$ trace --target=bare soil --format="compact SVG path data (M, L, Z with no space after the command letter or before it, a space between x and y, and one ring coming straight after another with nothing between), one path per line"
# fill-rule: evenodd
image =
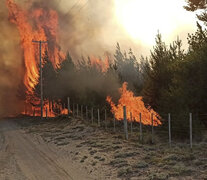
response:
M80 180L95 179L99 180L104 179L130 179L134 180L151 179L163 180L168 179L181 179L185 180L196 179L207 179L207 143L205 142L196 145L192 152L187 145L177 145L170 148L167 145L159 144L152 145L148 144L142 144L138 142L137 136L131 136L128 141L124 140L123 132L114 132L110 129L99 128L95 125L92 126L78 118L61 117L51 119L25 118L5 119L0 121L0 179L5 180L9 179L25 180L23 179L46 180L58 180L71 179Z

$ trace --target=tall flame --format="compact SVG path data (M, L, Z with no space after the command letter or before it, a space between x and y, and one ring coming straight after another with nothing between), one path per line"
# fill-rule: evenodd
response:
M21 46L23 50L24 62L26 70L24 78L24 83L28 91L28 93L32 93L34 87L37 83L37 80L39 76L38 70L39 58L39 52L37 46L31 41L33 40L40 41L38 40L48 41L48 53L54 67L59 66L60 60L64 58L64 54L60 51L60 47L58 45L57 32L58 34L58 17L57 13L53 10L49 9L44 9L40 8L31 10L31 12L25 11L20 8L13 0L7 0L6 2L9 12L9 18L10 22L16 24L20 35L21 41ZM46 48L46 46L43 46L42 53Z
M156 126L160 125L161 123L159 119L159 114L157 113L152 109L150 107L146 108L143 101L142 102L142 97L138 97L134 96L134 93L128 90L127 89L127 84L125 81L122 86L119 90L121 96L118 102L118 103L117 107L112 100L113 99L109 96L107 96L106 100L111 106L111 112L114 113L116 119L119 120L123 119L123 106L126 106L127 114L127 120L130 121L131 121L131 116L133 121L134 119L136 122L140 122L139 114L141 113L142 119L142 123L146 125L151 125L152 123L152 113L153 115L153 125Z
M34 114L38 112L38 116L40 113L40 107L31 107L31 104L40 104L40 100L34 95L34 86L38 83L39 73L39 51L38 44L35 44L31 41L47 41L47 45L42 45L42 53L46 50L48 51L48 55L54 67L57 68L65 56L61 51L58 42L58 17L57 12L53 10L48 8L38 8L36 7L29 11L23 10L12 0L6 0L6 4L8 8L9 12L9 20L17 26L20 36L25 68L24 82L26 89L26 93L27 95L25 104L25 114ZM52 117L55 116L49 101L45 99L44 104L44 114L46 114L46 109L50 110L47 115ZM26 109L30 109L30 111L26 112Z

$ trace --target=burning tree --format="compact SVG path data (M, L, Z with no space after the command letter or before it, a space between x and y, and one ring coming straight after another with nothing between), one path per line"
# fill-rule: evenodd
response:
M24 84L26 88L26 97L27 109L30 109L30 113L33 113L32 110L31 104L38 104L36 101L38 97L36 97L34 92L35 86L38 86L39 71L38 52L39 52L37 47L33 45L32 40L41 40L48 41L48 53L47 55L50 60L52 64L47 63L46 67L52 65L55 69L64 58L64 54L62 53L58 44L57 32L58 30L58 16L55 11L48 8L41 8L37 7L32 9L30 12L22 10L13 0L7 0L6 3L9 10L9 19L12 23L16 24L19 31L20 36L21 40L21 46L23 50L24 61L25 71L24 80ZM49 97L50 93L46 90L45 94ZM47 48L47 47L43 45L43 53Z

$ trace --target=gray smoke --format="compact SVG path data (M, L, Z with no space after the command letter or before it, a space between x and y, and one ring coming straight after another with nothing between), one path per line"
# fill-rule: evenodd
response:
M20 40L18 32L15 26L8 21L8 12L5 5L5 1L0 1L0 28L1 26L0 35L0 40L1 44L0 47L0 116L4 116L14 114L20 111L21 107L21 104L17 98L16 94L17 94L18 87L22 79L24 72L23 63L21 53Z
M35 8L41 7L42 8L50 8L54 10L58 13L59 21L59 36L58 38L63 52L69 51L75 61L81 58L81 56L87 57L88 55L101 56L107 52L113 54L115 47L117 41L121 43L122 47L126 48L126 44L132 43L122 37L127 37L124 31L121 30L114 16L114 6L113 1L109 0L100 1L94 0L19 0L13 0L16 4L26 11L30 11ZM0 116L4 116L14 114L21 111L23 104L18 99L16 95L18 90L19 84L23 83L24 71L23 53L20 44L20 37L16 26L8 21L8 11L6 5L6 0L4 1L0 1L0 38L1 42L0 51ZM102 86L105 86L107 90L111 92L118 88L118 82L112 78L108 78L109 85L105 80L92 78L94 79L80 79L73 82L76 90L80 89L83 94L85 87L96 90L98 92L104 91L103 90ZM109 86L110 84L114 84L114 86ZM83 86L79 87L81 83Z

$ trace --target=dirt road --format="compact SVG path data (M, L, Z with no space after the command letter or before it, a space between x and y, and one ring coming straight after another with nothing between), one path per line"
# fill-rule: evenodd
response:
M103 127L98 127L97 124L92 125L88 122L80 118L66 117L61 117L44 119L28 117L0 120L0 180L69 180L73 179L78 180L114 180L118 179L131 180L152 180L150 179L164 180L168 179L171 180L200 180L207 179L207 163L206 159L207 155L207 143L205 141L193 146L193 151L191 151L188 144L176 144L170 149L168 145L157 143L153 145L147 143L148 137L146 133L144 137L145 142L139 143L136 134L129 134L129 141L124 140L123 127L117 125L116 132L113 132L113 127L108 126L107 130Z
M11 179L20 180L28 179L35 180L54 180L60 180L85 179L90 179L84 170L80 169L66 156L63 157L59 156L58 152L54 151L53 147L38 140L33 137L29 134L25 134L21 128L17 124L14 120L1 120L0 123L0 179L3 180Z

